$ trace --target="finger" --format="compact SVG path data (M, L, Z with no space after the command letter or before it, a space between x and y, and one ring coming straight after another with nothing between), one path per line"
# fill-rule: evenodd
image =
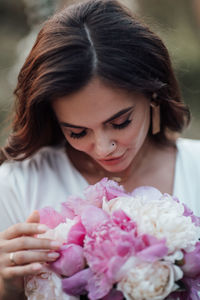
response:
M13 239L20 236L27 235L31 235L38 234L46 232L49 228L45 225L44 224L32 223L19 223L10 227L1 234L1 238L4 239Z
M40 250L57 250L63 245L60 242L53 240L41 238L36 238L27 236L24 236L10 240L6 240L1 247L1 252L6 253L14 252L18 251L35 249Z
M36 210L34 211L33 211L31 215L27 218L26 222L29 223L39 223L40 221L40 216L38 211Z
M33 211L31 215L27 218L26 222L29 223L39 223L40 221L40 216L38 211L36 210L34 211Z
M41 272L43 265L39 263L33 263L31 264L30 264L22 266L9 267L5 268L1 271L1 275L3 279L7 280L12 279L18 277L20 277L30 275L34 275L39 273L40 272Z
M57 252L49 251L20 251L18 252L10 253L6 255L7 257L6 256L7 263L6 261L6 266L14 266L24 265L36 262L40 263L51 262L55 261L61 255ZM12 254L12 260L10 255L10 254Z

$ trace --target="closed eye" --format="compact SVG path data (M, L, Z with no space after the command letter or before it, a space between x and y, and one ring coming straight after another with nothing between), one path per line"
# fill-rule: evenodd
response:
M111 121L110 119L110 125L111 125L113 129L117 129L118 130L126 128L132 121L130 118L131 114L133 113L133 107L131 107L132 109L131 111L126 112L119 116L118 116ZM82 127L83 128L82 131L79 131L81 129L81 127L65 123L61 122L61 125L65 127L73 127L75 131L76 129L78 132L71 131L68 133L70 137L70 138L77 139L82 138L87 135L87 132L88 128L86 128ZM105 125L109 122L105 121L104 124ZM124 118L126 118L125 120L124 122ZM128 116L127 114L128 112Z
M131 122L131 121L132 120L128 119L127 120L119 124L112 124L113 128L116 129L123 129L127 127Z
M84 137L87 133L85 128L84 130L79 133L77 133L71 132L70 135L71 138L78 139Z

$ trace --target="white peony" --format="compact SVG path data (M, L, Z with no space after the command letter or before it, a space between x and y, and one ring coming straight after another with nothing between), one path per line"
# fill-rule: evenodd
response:
M61 281L61 277L56 274L55 273L50 271L48 268L44 267L43 271L40 274L32 276L27 276L25 279L25 294L28 300L57 300L55 299L64 300L75 300L79 299L79 298L65 294L62 289Z
M174 263L177 261L181 261L183 259L184 255L182 251L181 250L177 250L177 251L171 254L166 256L163 258L164 260L169 262Z
M115 198L107 202L104 198L103 205L103 209L109 213L111 213L116 210L121 209L133 220L137 223L138 229L138 234L148 234L156 237L159 239L166 239L167 246L169 250L169 254L175 252L176 250L183 249L187 251L192 251L194 246L198 240L200 236L200 228L194 225L190 217L183 216L184 208L182 204L175 201L173 199L170 195L165 194L158 200L147 200L141 197L121 197Z
M179 267L175 266L168 262L161 261L157 261L153 263L142 262L134 266L134 259L130 258L125 265L126 266L121 267L125 270L119 272L124 272L125 275L117 285L117 289L121 291L124 295L127 300L161 300L166 298L171 292L175 291L178 287L175 282L183 277L183 273Z
M76 224L77 223L77 219L75 217L73 220L66 218L66 223L61 223L56 227L54 229L50 229L44 233L42 234L36 235L40 238L50 239L55 240L62 243L66 242L68 234L72 226Z

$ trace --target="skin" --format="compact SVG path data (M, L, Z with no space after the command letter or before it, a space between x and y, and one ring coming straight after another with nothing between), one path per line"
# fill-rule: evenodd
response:
M124 180L123 185L127 191L131 191L136 187L143 185L149 185L154 186L162 192L172 193L175 165L176 149L172 147L165 147L161 148L154 144L149 136L150 118L150 99L147 99L144 95L136 93L130 93L104 85L100 80L96 78L91 81L85 88L71 95L57 99L53 102L52 107L65 137L71 147L68 147L68 154L72 162L80 173L85 177L89 184L93 184L105 177L119 176ZM23 276L40 272L42 262L54 261L57 257L51 257L60 246L53 244L51 240L35 238L35 234L44 233L47 229L39 226L39 214L35 211L25 223L15 224L0 234L0 288L2 300L19 299L23 299ZM13 265L10 259L10 255L13 251L17 265Z
M3 232L0 233L0 284L1 290L0 299L3 300L20 299L20 300L24 299L23 286L23 276L37 274L41 269L42 265L41 263L54 261L58 256L52 258L52 254L58 254L54 251L60 247L60 244L52 244L52 240L35 238L34 235L45 232L48 229L38 224L39 220L39 215L36 210L27 220L25 223L20 223L12 226ZM11 252L15 253L14 254L14 259L18 265L13 265L9 257ZM40 249L40 251L36 251L36 249Z
M173 178L175 162L175 149L171 147L160 148L152 142L148 134L150 125L150 100L141 94L128 92L107 86L101 82L98 78L94 78L88 85L81 90L71 95L64 97L55 100L52 106L56 116L64 135L71 147L68 154L75 166L82 174L90 184L94 184L103 177L107 177L118 176L124 179L123 184L127 191L131 191L136 187L140 185L152 185L166 192L172 192L173 186ZM112 117L127 108L128 111L115 118ZM127 127L123 125L127 123ZM120 130L117 126L121 126Z
M149 100L140 94L126 93L120 90L115 90L105 86L98 80L94 80L82 90L69 96L58 99L53 103L53 108L64 135L72 147L77 150L83 152L88 155L101 167L108 172L119 173L127 169L143 145L146 138L150 122L150 111ZM108 122L105 122L123 110L129 110L120 116ZM123 156L120 160L112 163L108 161L119 157ZM71 128L68 124L83 127L81 128ZM130 122L126 127L118 128L116 126L125 126L126 122ZM116 146L111 146L113 141ZM85 134L84 136L77 136L80 135Z

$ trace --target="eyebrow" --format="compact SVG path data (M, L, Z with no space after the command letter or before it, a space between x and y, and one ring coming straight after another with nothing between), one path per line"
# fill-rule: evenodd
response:
M134 106L133 106L126 108L118 112L102 123L105 124L112 121L126 113L134 109ZM63 122L59 122L59 124L65 127L75 128L80 129L85 129L86 127L75 125L69 123Z

